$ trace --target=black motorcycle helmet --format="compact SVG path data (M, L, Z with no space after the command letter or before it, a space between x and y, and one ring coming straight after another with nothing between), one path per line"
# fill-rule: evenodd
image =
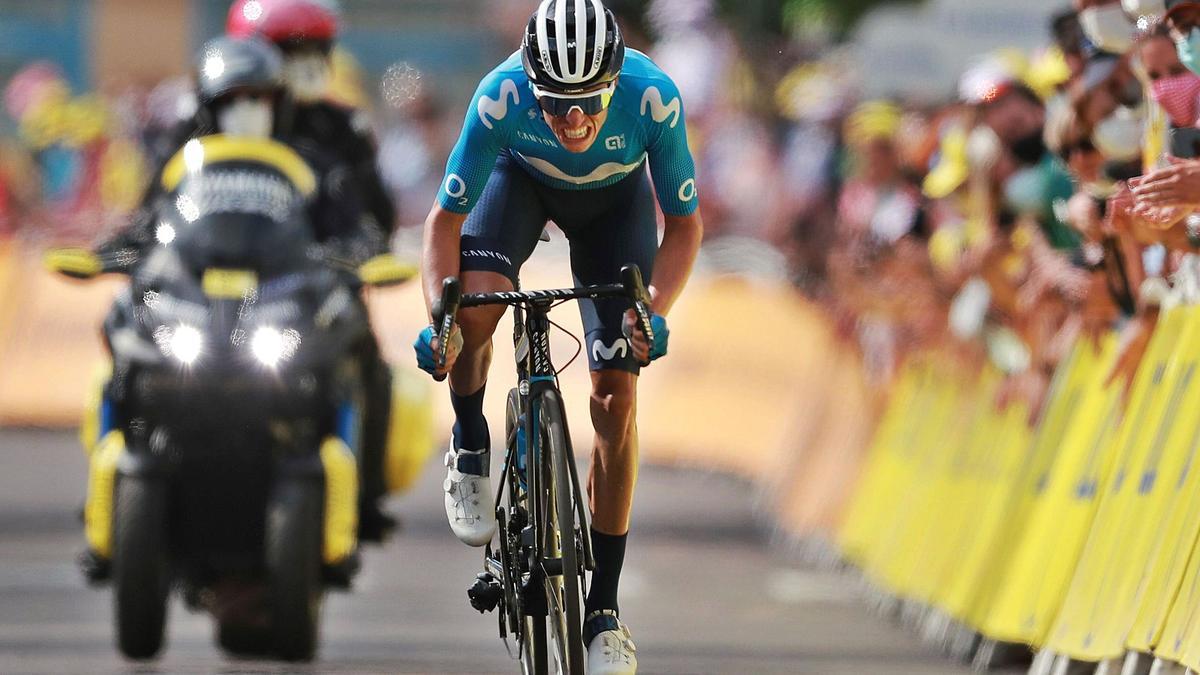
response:
M530 19L523 40L521 52L524 69L531 84L543 89L562 94L578 93L615 79L622 69L625 53L625 44L614 16L599 0L543 0Z
M198 56L196 64L197 93L200 114L205 118L201 121L209 128L216 129L216 112L227 102L239 95L266 96L278 105L284 91L282 56L275 46L260 37L251 36L242 38L219 37L206 43Z

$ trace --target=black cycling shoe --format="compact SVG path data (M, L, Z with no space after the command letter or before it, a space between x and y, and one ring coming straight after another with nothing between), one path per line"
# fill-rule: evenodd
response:
M377 503L360 504L358 531L359 542L384 543L391 534L400 527L397 519L383 511Z

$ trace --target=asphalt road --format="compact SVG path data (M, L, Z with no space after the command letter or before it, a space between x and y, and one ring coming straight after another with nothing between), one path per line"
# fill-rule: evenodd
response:
M747 486L719 476L646 467L641 474L622 590L622 614L633 630L643 673L756 673L937 675L969 672L952 666L908 634L870 614L845 576L800 570L769 550L754 513L754 494ZM0 673L283 673L297 670L267 662L227 661L213 645L208 617L189 613L177 601L173 607L165 656L153 665L124 663L113 648L109 591L87 589L72 561L83 542L78 516L85 475L84 459L71 433L35 431L0 431ZM481 616L468 606L465 591L480 566L480 553L459 544L448 531L441 508L439 471L433 464L418 489L390 505L404 519L404 531L385 547L368 550L354 593L333 595L326 603L321 661L298 671L316 673L501 673L518 671L497 636L494 615Z

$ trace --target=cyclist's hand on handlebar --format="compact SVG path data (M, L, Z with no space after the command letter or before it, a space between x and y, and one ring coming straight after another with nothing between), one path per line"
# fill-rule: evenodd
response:
M654 334L653 344L648 344L645 336L638 324L636 312L632 308L625 313L623 325L623 332L630 341L635 358L641 363L645 364L667 355L670 332L665 318L657 314L651 314L651 328Z
M418 367L436 378L441 379L451 370L462 348L463 342L461 331L456 323L451 332L446 354L446 362L443 368L438 369L436 365L437 341L437 330L432 325L425 328L419 335L413 345L416 354Z

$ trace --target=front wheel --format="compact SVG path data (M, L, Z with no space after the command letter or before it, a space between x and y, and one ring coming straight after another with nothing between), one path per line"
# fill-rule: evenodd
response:
M545 577L548 615L560 672L583 675L586 651L582 641L583 572L580 555L582 536L579 525L586 520L576 510L576 505L583 502L575 496L570 464L575 460L567 436L564 412L558 392L549 389L542 395L540 417L544 441L542 463L548 479L542 482L547 514L544 554L547 559L557 559L559 569L550 569Z
M161 650L164 640L171 576L167 526L167 493L164 481L130 476L118 476L115 494L112 559L114 590L114 606L118 646L122 654L131 659L144 660L154 658Z
M323 595L321 568L323 493L319 480L283 480L274 490L268 508L266 540L266 557L271 618L271 642L274 653L282 659L290 661L311 661L314 657L318 646L320 614Z

